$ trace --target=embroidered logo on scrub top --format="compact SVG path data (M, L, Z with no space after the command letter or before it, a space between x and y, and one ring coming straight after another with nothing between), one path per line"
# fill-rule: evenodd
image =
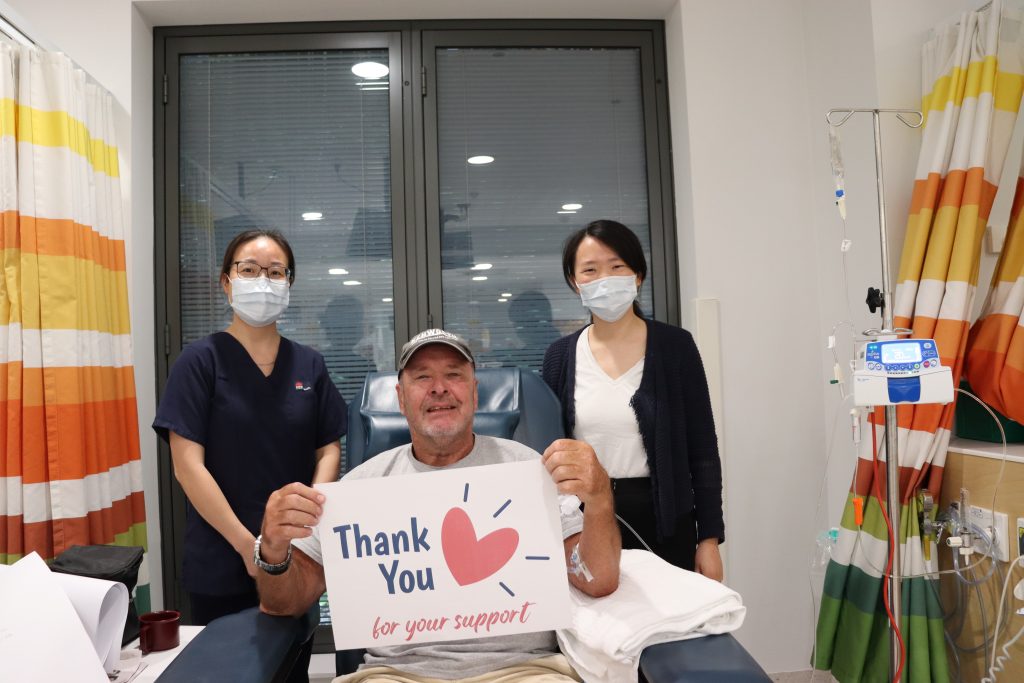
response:
M307 386L301 381L295 381L295 391L307 391L311 390L311 386Z

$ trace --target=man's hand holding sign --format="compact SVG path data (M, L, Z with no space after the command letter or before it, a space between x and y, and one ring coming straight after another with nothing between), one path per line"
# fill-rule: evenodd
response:
M611 483L604 469L599 462L593 448L584 442L570 439L560 439L551 444L544 452L543 461L560 494L577 496L584 505L584 530L579 538L565 540L566 559L570 570L570 581L584 593L597 597L609 594L616 589L618 582L621 541L619 529L615 519ZM578 542L581 555L587 558L584 565L594 578L588 582L581 567L575 567L572 556L575 544L569 541ZM593 550L584 554L583 549Z
M262 609L274 614L300 614L327 588L334 617L335 641L339 648L368 646L367 666L349 680L397 671L441 678L463 677L510 669L576 678L556 649L551 629L567 625L569 616L566 577L587 595L605 595L617 587L620 544L608 478L588 445L572 440L555 441L542 457L519 443L472 434L472 421L477 402L472 352L460 337L432 329L417 336L403 348L397 389L400 408L409 422L412 443L378 455L347 474L343 481L313 489L293 483L270 496L256 554ZM568 496L559 503L558 493L577 496L584 504L583 512Z

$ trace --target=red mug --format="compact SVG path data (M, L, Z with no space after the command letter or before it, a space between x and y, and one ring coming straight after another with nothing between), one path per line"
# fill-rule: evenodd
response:
M179 645L179 634L180 612L171 610L147 613L139 616L140 626L140 649L144 655L151 652L172 649Z

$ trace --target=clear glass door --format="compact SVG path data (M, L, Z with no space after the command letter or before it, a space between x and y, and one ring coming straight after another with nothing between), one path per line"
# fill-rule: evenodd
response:
M443 311L444 326L465 336L475 345L480 366L512 365L539 368L546 348L555 339L584 325L588 317L577 296L564 284L560 247L570 233L597 218L614 218L632 228L639 236L650 259L650 234L640 56L638 48L439 48L435 50L437 93L437 144ZM641 305L649 312L651 290L650 277L641 291Z

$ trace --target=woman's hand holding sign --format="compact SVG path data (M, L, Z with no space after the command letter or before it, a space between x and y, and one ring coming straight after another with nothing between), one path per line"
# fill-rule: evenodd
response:
M565 540L566 560L570 567L581 565L587 568L582 572L570 571L570 582L585 594L596 597L611 594L618 586L621 539L614 514L614 505L610 480L591 446L584 442L571 439L560 439L553 442L543 453L543 462L561 494L578 496L584 506L584 531ZM571 561L574 549L578 549L578 561Z

